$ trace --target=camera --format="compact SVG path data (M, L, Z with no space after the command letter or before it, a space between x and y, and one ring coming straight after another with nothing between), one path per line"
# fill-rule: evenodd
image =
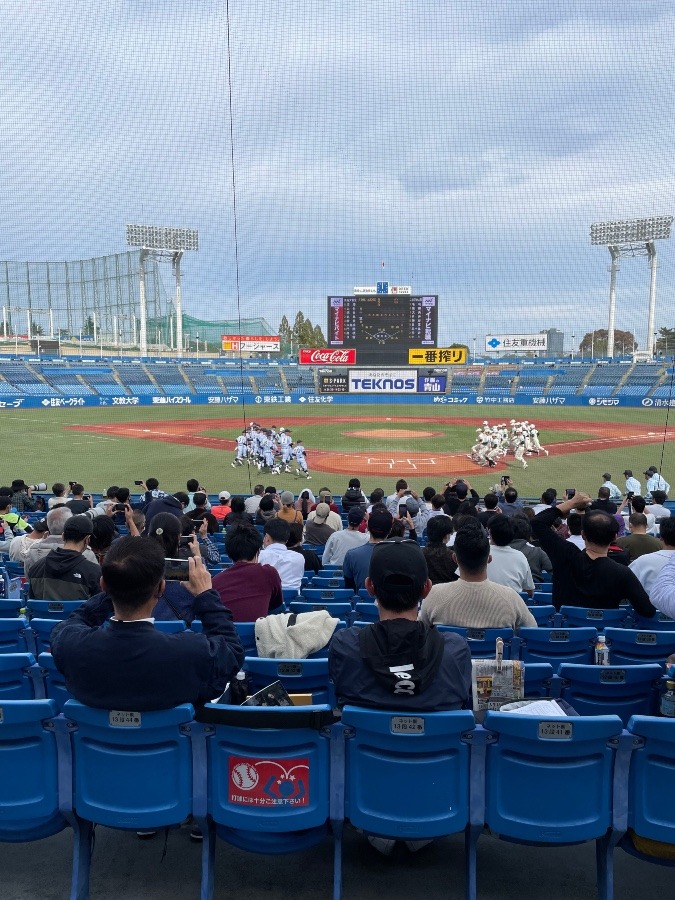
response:
M28 485L28 489L32 491L46 491L47 487L46 483L39 483Z
M506 485L510 484L511 478L510 480L510 476L506 475L502 476L500 480L501 485Z

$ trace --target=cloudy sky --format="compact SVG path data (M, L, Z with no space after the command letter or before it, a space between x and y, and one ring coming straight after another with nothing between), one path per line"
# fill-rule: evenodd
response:
M519 332L557 326L570 336L607 325L609 253L589 244L591 222L675 213L675 69L672 65L675 6L662 0L519 0L502 4L489 0L229 0L229 32L226 0L42 0L38 3L0 0L3 28L0 87L2 172L0 183L0 260L84 259L125 249L124 224L130 222L195 227L200 232L200 250L184 261L184 298L187 312L212 319L265 315L273 326L299 308L325 328L326 296L385 279L441 297L440 336L443 343L498 332ZM645 258L622 261L617 294L617 328L631 328L644 347L649 277ZM675 238L660 244L656 325L675 326Z

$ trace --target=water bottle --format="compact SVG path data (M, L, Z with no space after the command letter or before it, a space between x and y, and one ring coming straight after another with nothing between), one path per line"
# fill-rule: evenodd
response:
M597 641L595 647L595 665L608 666L610 665L609 657L609 649L606 644L606 639L602 634L597 636Z
M230 703L233 705L240 705L247 699L248 693L248 681L246 673L242 670L240 670L230 684Z
M662 716L675 718L675 680L669 680L666 681L666 691L661 698L660 711Z

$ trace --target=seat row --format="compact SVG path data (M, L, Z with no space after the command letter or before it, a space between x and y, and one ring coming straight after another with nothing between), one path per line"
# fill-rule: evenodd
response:
M342 840L345 822L374 836L419 841L464 832L466 897L475 900L477 893L477 843L485 827L503 839L549 846L595 841L597 885L601 900L613 898L613 851L629 830L647 839L675 844L675 721L635 716L624 731L618 716L554 717L488 712L481 727L468 711L407 714L345 706L341 722L335 723L328 705L268 709L206 705L196 722L189 704L156 713L91 709L71 700L59 716L52 700L2 702L0 722L0 840L15 842L42 839L71 826L74 833L71 900L88 900L94 824L126 830L171 828L192 815L203 831L201 900L213 898L216 845L218 838L248 852L280 854L306 850L330 838L334 849L333 900L342 897Z

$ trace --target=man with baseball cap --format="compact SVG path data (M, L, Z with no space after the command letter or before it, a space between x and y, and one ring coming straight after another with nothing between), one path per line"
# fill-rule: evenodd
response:
M99 584L101 573L100 565L90 561L83 556L93 530L92 519L85 515L76 515L67 519L63 531L63 546L54 549L34 564L29 571L30 597L36 599L61 600L86 600L101 590Z
M418 604L431 590L425 558L417 543L403 539L385 540L373 547L366 587L378 604L379 622L360 628L353 627L334 633L329 652L329 672L336 689L339 706L347 703L374 708L435 711L466 708L470 705L471 685L471 656L466 640L453 632L442 634L418 620Z
M394 518L383 503L373 506L367 522L367 528L369 535L368 542L347 552L343 561L343 574L345 581L345 586L352 589L356 592L365 587L365 582L369 570L372 553L375 545L388 537Z
M357 505L352 507L347 514L348 529L333 533L327 540L322 557L322 565L341 565L348 551L361 546L368 541L368 536L358 529L365 516L365 508Z
M231 494L226 490L220 491L218 496L219 502L217 505L214 504L211 509L211 513L220 523L232 512L230 504Z

